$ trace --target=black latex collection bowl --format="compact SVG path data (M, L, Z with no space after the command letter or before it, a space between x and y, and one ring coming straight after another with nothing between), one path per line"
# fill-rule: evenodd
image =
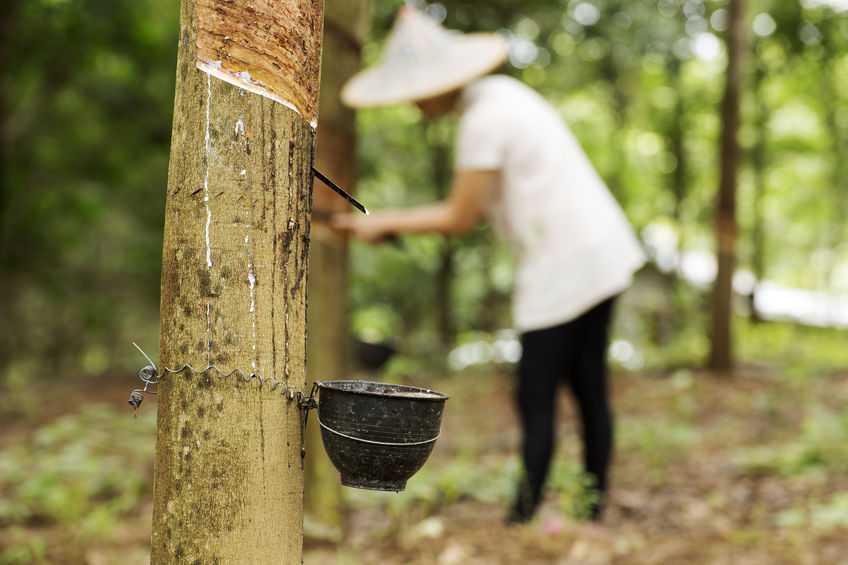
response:
M403 491L407 481L421 468L428 458L440 433L441 420L447 395L437 391L411 386L355 380L317 381L319 391L318 416L323 444L331 461L340 473L343 486L385 491Z

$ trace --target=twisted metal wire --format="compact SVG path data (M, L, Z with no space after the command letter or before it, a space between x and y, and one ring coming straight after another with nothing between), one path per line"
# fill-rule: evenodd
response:
M143 389L136 389L132 391L128 403L137 410L144 398L144 394L158 394L158 391L150 390L150 385L158 385L160 378L169 373L176 374L183 372L187 369L198 374L204 374L214 369L220 376L226 378L238 372L244 382L248 383L254 379L258 380L260 388L270 383L270 390L274 391L281 386L281 395L289 400L296 400L300 407L307 412L317 406L314 396L315 387L313 385L313 393L307 396L304 392L272 377L263 377L259 372L252 372L246 375L240 368L236 368L226 373L212 363L202 370L187 364L178 369L165 367L160 374L155 364L150 358L134 341L134 345L150 364L141 369L138 376L145 384Z

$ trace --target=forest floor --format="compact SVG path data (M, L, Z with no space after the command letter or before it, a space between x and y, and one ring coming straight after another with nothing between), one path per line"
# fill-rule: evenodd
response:
M603 531L589 534L570 514L579 504L579 447L573 409L566 391L562 393L558 423L558 445L548 495L538 518L525 526L507 526L503 522L517 470L518 439L509 375L477 371L419 384L449 393L441 436L428 462L400 494L342 488L344 527L335 529L307 524L304 557L305 565L406 565L619 564L848 565L848 421L848 373L804 376L776 375L773 370L748 370L730 379L686 370L660 375L617 374L612 378L617 435L614 471ZM131 565L148 563L154 399L142 408L146 415L134 421L125 400L134 383L125 378L95 381L44 397L23 417L0 417L0 564L27 563ZM97 405L98 428L114 420L116 430L132 421L145 428L133 441L145 444L117 466L136 470L142 484L116 520L93 526L90 519L14 519L15 499L25 490L15 486L9 460L20 460L26 445L50 446L41 427L57 433L54 423L85 405ZM114 456L121 446L106 448ZM80 522L91 530L80 533Z

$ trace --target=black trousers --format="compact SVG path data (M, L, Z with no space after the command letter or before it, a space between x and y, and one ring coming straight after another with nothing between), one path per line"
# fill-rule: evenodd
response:
M567 381L578 408L582 434L584 469L593 480L601 498L590 507L590 518L596 521L600 518L613 442L613 421L608 399L606 358L612 309L614 297L599 304L572 321L553 327L525 333L521 336L523 351L518 370L518 382L516 398L523 430L522 454L524 470L510 519L517 522L529 520L535 513L548 472L553 451L556 395L558 385Z

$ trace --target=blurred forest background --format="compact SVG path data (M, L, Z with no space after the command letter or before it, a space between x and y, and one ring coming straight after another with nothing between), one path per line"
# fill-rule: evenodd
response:
M0 6L0 328L0 415L8 436L0 442L0 526L73 523L73 536L92 536L148 498L150 450L104 433L131 433L132 426L102 407L53 422L39 410L56 405L50 416L73 409L49 390L107 380L129 390L142 360L130 345L134 340L153 353L157 344L162 232L173 101L179 9L177 0L4 0ZM510 40L510 62L502 69L540 91L563 115L632 221L653 261L619 305L611 353L617 372L648 379L660 375L668 392L692 391L692 369L703 366L709 352L710 292L715 272L715 207L719 182L720 103L725 88L727 0L446 0L416 4L450 29L503 32ZM741 370L779 380L789 395L846 370L848 350L844 345L848 308L848 3L840 0L748 0L742 64L737 264L734 339ZM457 371L507 370L517 354L509 319L511 272L508 250L484 226L459 240L425 236L403 238L396 246L370 247L355 242L351 249L351 337L388 344L398 350L381 375L447 375ZM421 203L446 195L452 150L451 120L428 124L411 105L359 112L358 198L370 208ZM47 541L12 527L0 540L0 563L24 563L47 558ZM401 2L374 0L371 36L362 53L365 64L373 63ZM843 443L848 431L848 412L833 407L824 429L814 444ZM750 468L772 465L780 474L798 471L779 454L765 455ZM74 464L82 465L76 486L64 488L61 476ZM770 414L776 405L768 394L750 402ZM41 428L32 436L19 424L32 416ZM67 453L66 440L85 436L86 440ZM839 527L848 526L848 504L841 507ZM41 474L27 472L38 458ZM802 443L797 462L810 455Z
M155 350L164 199L173 97L177 16L174 0L11 0L3 3L2 40L0 242L0 316L8 322L0 332L0 363L6 380L21 381L57 370L93 374L137 364L132 340ZM505 32L511 41L510 63L503 70L539 90L559 109L624 208L651 253L664 288L637 300L643 312L627 336L648 366L702 362L708 350L708 293L713 271L715 205L718 183L719 105L724 87L726 9L723 1L675 0L564 2L443 2L425 8L449 28ZM751 0L747 13L740 140L742 148L738 195L740 293L750 294L756 280L807 293L783 294L784 310L767 303L761 315L799 319L812 326L848 326L848 273L846 198L848 136L848 18L825 1ZM354 247L352 290L353 331L364 338L401 340L405 350L443 356L444 349L470 338L468 333L508 328L509 264L507 253L483 228L459 243L436 237L410 238L394 249ZM412 106L360 113L359 196L371 207L420 203L444 195L450 163L450 123L425 124ZM362 52L366 64L374 61L399 3L375 1L372 38ZM773 346L747 350L748 339L739 339L743 360L777 352Z

